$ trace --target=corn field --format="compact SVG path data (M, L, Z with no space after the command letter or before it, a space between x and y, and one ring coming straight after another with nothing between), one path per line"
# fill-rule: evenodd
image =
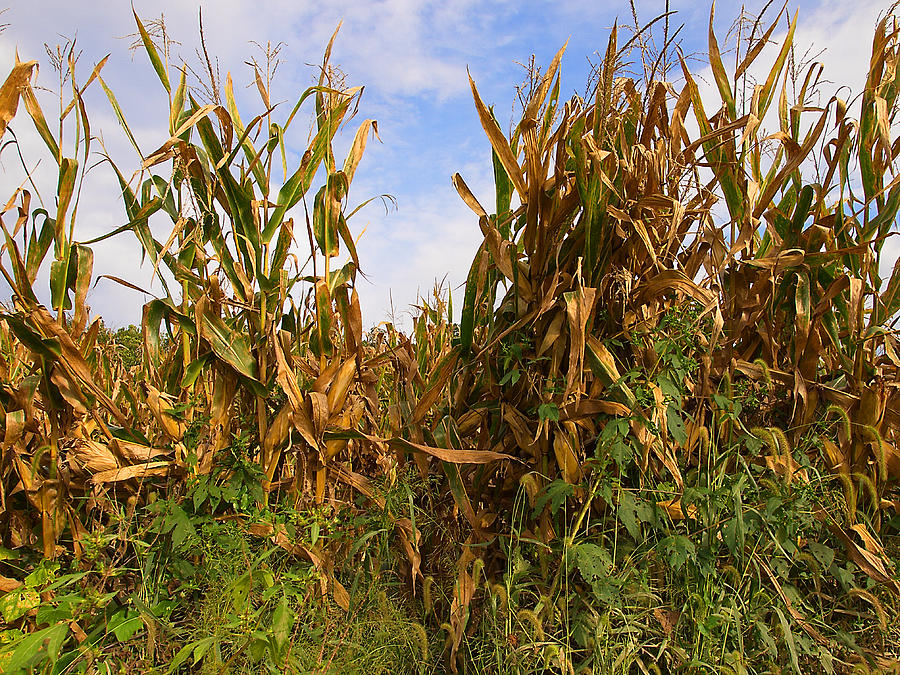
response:
M819 100L823 68L798 63L793 43L798 17L782 13L750 25L729 67L709 21L707 88L665 34L658 52L637 32L613 28L587 98L560 98L564 47L543 71L532 71L517 121L506 134L470 79L474 108L492 148L495 204L481 204L458 173L452 182L483 234L463 288L421 299L409 336L387 323L367 329L356 288L366 256L354 237L350 188L378 122L357 119L363 89L345 86L327 45L318 80L288 110L272 105L267 74L256 71L260 111L239 113L231 79L210 82L205 105L162 43L134 20L169 107L155 151L141 156L121 104L103 80L103 60L84 78L71 57L57 121L41 110L31 84L36 61L16 62L0 91L0 125L32 123L59 172L55 200L38 205L28 185L12 190L2 212L3 245L0 269L13 295L0 314L1 544L9 556L88 571L99 553L146 570L148 550L122 534L152 520L174 553L196 534L187 514L237 521L251 537L312 569L311 599L353 613L352 570L371 558L370 544L383 539L395 580L425 636L419 672L610 672L897 672L900 539L900 264L882 253L897 231L900 28L892 10L875 27L866 87L857 101ZM119 180L125 223L100 238L134 236L164 294L143 306L138 363L130 365L86 301L94 277L92 241L81 241L75 222L85 170L98 152L83 97L88 87L100 87L137 153L137 172L109 163ZM5 637L0 656L27 670L22 644L48 653L47 672L83 672L97 663L74 648L68 660L51 654L50 644L93 644L73 618L61 634L31 611L56 597L43 586L40 597L1 559ZM350 542L259 516L285 504L299 512L384 514L376 536L352 525ZM198 498L197 486L235 477L237 462L253 470L243 507ZM169 672L214 658L186 640ZM287 165L284 139L309 136L298 166ZM34 292L40 270L49 268L49 306ZM166 240L154 238L149 219L171 223ZM337 135L353 138L346 159L334 155ZM763 49L787 25L771 61ZM223 647L223 673L237 667ZM141 631L158 625L142 610ZM312 129L297 131L296 119L312 119Z

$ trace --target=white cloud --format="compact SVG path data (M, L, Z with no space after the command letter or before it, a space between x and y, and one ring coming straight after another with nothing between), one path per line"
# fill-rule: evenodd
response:
M476 252L483 238L476 217L461 200L452 186L448 175L442 184L421 195L406 194L398 203L398 209L384 216L379 206L369 207L369 213L361 212L351 227L357 233L365 222L367 228L359 243L363 268L370 280L360 280L359 289L364 311L364 322L372 324L389 319L392 308L398 325L409 328L409 307L417 302L420 296L429 297L435 282L441 283L446 277L446 285L453 293L456 317L461 307L463 283ZM489 162L479 165L471 164L460 171L473 191L488 209L493 205L493 186ZM367 222L370 213L376 216Z
M886 3L878 0L856 0L852 2L841 2L833 0L821 0L815 7L801 11L794 40L799 46L808 45L814 48L813 54L824 48L824 52L817 58L825 67L825 76L834 84L822 88L827 92L835 91L839 85L848 85L855 96L863 89L870 59L873 35L878 16L886 10ZM848 100L847 89L839 95Z
M286 48L282 55L290 61L284 67L305 83L309 75L304 65L321 61L321 52L339 21L344 20L334 50L334 57L356 80L364 82L385 95L416 95L426 93L444 97L460 93L465 88L464 72L465 62L460 48L473 36L466 23L474 6L470 0L442 3L411 0L377 0L370 2L349 1L321 4L275 0L264 5L236 0L221 0L213 5L206 3L203 18L208 47L225 62L239 64L248 53L248 40L286 42ZM201 2L193 0L179 4L169 2L139 3L138 10L149 17L164 11L170 26L191 27L196 25ZM187 57L196 45L196 40L183 35L178 38L186 40ZM243 39L234 41L236 33Z

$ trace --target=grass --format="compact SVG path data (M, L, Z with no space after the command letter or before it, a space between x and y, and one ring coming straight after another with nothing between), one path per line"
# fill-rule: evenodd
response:
M125 224L103 237L133 234L166 292L145 305L142 326L111 334L84 304L93 273L92 241L79 241L74 209L94 146L80 97L86 86L101 86L126 132L126 112L102 80L102 63L83 79L70 45L59 50L61 117L48 122L30 87L31 62L17 64L0 92L0 119L30 117L60 172L54 202L43 210L21 189L2 214L5 246L0 268L14 295L0 316L0 403L5 421L0 479L2 558L0 665L5 672L494 672L498 673L849 672L897 670L897 549L900 534L896 319L900 304L900 266L882 280L884 241L895 233L900 191L895 182L896 65L900 39L892 9L875 28L872 64L856 121L840 100L815 101L819 70L791 58L796 20L781 13L749 23L731 72L710 30L709 62L720 100L704 99L663 23L625 40L613 29L587 98L559 99L562 51L521 89L521 119L506 136L470 81L477 114L492 146L496 212L479 203L458 173L452 181L484 232L455 315L448 292L423 299L410 336L387 324L365 332L356 287L359 257L351 227L350 186L376 126L368 119L355 127L349 155L339 164L331 144L352 119L362 96L325 54L317 81L281 119L268 103L268 77L257 67L262 113L239 115L229 79L188 88L185 65L172 62L165 28L134 21L170 108L159 149L144 158L133 182L117 166ZM285 139L301 109L311 112L308 149L295 167L282 162ZM773 62L762 64L760 48L780 25L787 33ZM50 307L39 305L33 287L43 265L50 270ZM149 217L170 219L171 234L157 241ZM307 263L292 253L308 238ZM641 76L624 75L640 59Z

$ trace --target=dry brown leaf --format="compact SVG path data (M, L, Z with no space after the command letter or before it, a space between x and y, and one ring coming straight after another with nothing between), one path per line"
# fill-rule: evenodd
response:
M543 337L536 353L536 357L541 357L555 342L561 334L563 324L567 317L566 313L560 311L554 315L546 331L543 332Z
M170 449L153 447L120 439L112 438L109 443L109 448L112 453L127 460L129 462L136 462L145 463L165 455L173 453Z
M345 162L343 170L347 178L348 183L352 181L357 167L365 151L370 129L375 137L381 140L378 134L378 125L376 120L367 119L362 122L357 131L349 153Z
M375 488L367 477L361 474L354 472L347 468L339 465L332 465L331 472L333 476L353 487L366 497L372 500L383 510L386 503L385 499L375 493Z
M174 416L171 412L177 402L175 398L169 394L161 392L149 383L145 383L147 395L145 400L153 415L163 428L166 433L174 440L181 440L187 428L186 423Z
M440 366L440 369L431 378L431 383L427 391L424 392L417 404L413 413L412 422L415 424L421 421L434 405L437 401L444 389L453 373L459 358L459 350L455 349L452 353L448 355Z
M16 114L19 99L24 90L28 87L33 69L39 63L34 60L26 62L19 61L16 55L16 63L0 89L0 138L4 134L8 124Z
M4 576L0 575L0 593L7 593L17 589L22 586L22 582L14 579L8 578Z
M416 582L417 578L424 581L424 576L421 571L421 555L419 549L419 542L421 538L421 532L417 529L414 533L412 523L409 518L398 518L395 522L395 528L397 531L403 548L410 563L411 569L411 579L413 595L415 596Z
M680 270L665 270L639 286L634 291L636 305L645 304L660 299L666 291L675 290L694 299L705 307L713 304L716 300L716 296L710 291L701 287Z
M268 483L273 480L275 469L281 454L282 448L289 435L292 412L290 402L286 402L279 410L275 417L269 425L263 441L262 448L261 464L266 474Z
M5 421L3 442L4 446L8 447L14 444L21 439L23 433L25 428L25 418L24 411L14 411L12 412L7 412L4 417Z
M577 402L581 394L581 380L583 369L584 355L587 326L592 315L597 294L594 288L584 287L579 284L575 291L564 295L568 323L569 343L569 361L564 400L568 400L570 396L574 394Z
M557 429L553 436L553 449L559 469L564 481L570 484L579 484L583 476L582 470L573 446L573 437L565 429Z
M34 324L39 327L46 337L53 337L59 342L62 353L59 363L66 372L79 380L81 384L87 387L92 393L116 419L120 425L127 426L127 418L105 392L94 380L89 366L82 355L79 349L65 329L56 322L46 309L40 306L30 308L30 316Z
M356 360L354 355L343 362L337 372L328 390L327 397L327 405L329 415L333 415L343 409L350 387L354 380L357 370Z
M850 527L850 529L856 532L862 540L865 549L875 555L881 557L885 557L885 551L881 544L872 535L861 522Z
M459 173L454 173L451 179L453 185L462 199L471 210L480 218L487 218L488 214L471 191Z
M591 399L586 399L576 403L574 402L566 405L560 408L560 421L577 420L585 418L592 418L601 413L608 415L626 417L631 415L631 409L620 403L612 401Z
M766 455L765 462L767 468L777 475L785 479L789 485L793 480L795 476L806 482L810 482L808 476L806 469L801 468L800 464L790 456L778 455Z
M657 506L665 510L669 517L674 521L689 519L696 519L698 513L698 509L695 505L691 504L687 506L686 511L683 505L680 498L670 500L658 501Z
M171 462L167 461L159 461L157 462L150 462L101 472L94 474L91 478L91 482L95 484L104 484L124 481L134 479L142 479L152 477L162 477L168 475L171 467Z
M346 612L350 610L350 598L349 594L343 585L336 578L332 576L330 581L331 585L332 595L336 603Z
M671 635L677 624L680 618L681 613L675 610L657 607L653 611L654 616L659 622L663 630L667 636Z
M309 417L315 434L315 439L321 438L327 424L329 416L328 398L325 394L315 391L307 392L307 399L309 402L311 413ZM318 443L314 440L313 447L317 447Z
M483 102L470 75L469 79L472 92L479 118L491 144L506 172L516 189L523 203L527 203L527 188L522 175L522 171L508 141L493 118L490 112Z
M848 553L853 562L873 580L884 585L895 594L900 596L900 584L892 578L885 564L885 560L879 555L869 550L859 547L849 536L821 507L814 511L813 515L822 522L843 542Z
M120 466L115 456L106 445L89 439L76 441L70 452L70 460L90 473L95 474L116 469Z
M78 623L74 619L68 623L69 627L79 644L83 643L84 641L88 639L88 636Z
M457 565L459 571L450 609L450 620L452 644L451 649L451 669L457 673L456 656L468 622L469 612L469 606L474 596L475 582L467 569L474 558L468 547L464 547L462 555Z
M353 430L349 430L340 434L326 433L326 439L345 436L343 437L364 439L374 443L386 445L395 449L432 456L443 461L455 464L485 464L501 460L517 460L513 456L488 450L472 450L435 447L413 442L402 438L391 438L387 439Z
M84 397L80 389L74 381L65 373L58 364L53 366L51 373L51 380L67 403L71 406L75 415L79 416L83 416L87 414L88 410L85 404Z

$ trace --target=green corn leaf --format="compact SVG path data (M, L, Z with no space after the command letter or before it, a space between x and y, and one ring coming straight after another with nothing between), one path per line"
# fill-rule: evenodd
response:
M442 462L442 466L455 502L464 516L471 525L477 526L476 515L463 483L458 464L447 462Z
M880 251L883 245L884 239L890 230L895 226L897 214L900 209L900 184L896 184L890 191L887 198L875 216L869 220L863 232L863 239L871 239L876 251Z
M814 188L810 185L806 185L802 189L798 198L791 223L791 231L786 243L786 247L794 247L798 245L803 228L806 221L811 214L810 211L814 196Z
M277 285L277 278L285 266L290 247L293 241L293 219L287 219L282 222L273 252L271 257L272 285Z
M357 269L361 268L355 242L347 224L347 220L350 216L346 216L342 213L339 215L337 223L338 233L343 241L353 262ZM355 213L358 208L353 211Z
M21 96L26 109L32 119L38 133L50 151L54 159L58 164L61 160L61 152L53 135L50 130L33 90L29 83L23 91Z
M316 324L314 332L316 352L319 355L330 355L333 351L333 347L330 336L333 316L331 304L331 300L327 284L319 279L315 286L316 318Z
M170 136L174 136L179 124L179 119L183 110L184 110L186 89L186 68L182 68L180 72L179 83L172 100L172 104L170 112Z
M78 161L68 158L63 158L60 163L59 170L57 194L58 204L56 221L58 234L57 238L58 244L63 242L66 215L73 196L78 170Z
M136 13L133 9L134 18L138 28L143 45L150 59L152 65L167 92L171 92L169 80L164 66L157 50L150 37Z
M239 152L243 151L255 180L259 188L264 194L268 195L268 183L263 169L262 154L266 147L257 152L250 141L250 136L265 118L261 115L256 116L244 130L239 120L235 121L236 109L232 112L229 108L229 114L239 135L238 141L225 160L221 162L222 166L227 167L231 166Z
M759 93L757 109L753 111L757 118L761 120L765 117L774 95L775 87L784 67L786 60L792 49L794 33L797 23L798 12L796 11L792 20L778 56L769 73L766 80Z
M212 353L207 353L191 362L185 369L180 386L184 389L190 388L204 371L212 357Z
M512 191L513 187L508 175L496 152L492 148L492 161L494 174L496 207L497 217L501 217L510 210ZM508 239L510 232L510 227L509 222L504 222L499 228L502 235Z
M557 113L561 81L561 77L557 75L553 88L550 93L547 106L544 112L540 141L542 145L546 143L548 136L550 132Z
M300 166L284 184L279 192L277 204L262 234L261 239L264 244L268 244L271 240L282 221L287 210L291 208L306 194L319 167L326 155L333 137L337 130L338 125L337 120L332 127L327 125L320 128L303 158ZM336 120L341 119L346 112L350 102L349 98L340 104L334 114Z
M339 255L338 241L335 230L333 214L328 212L336 210L334 206L329 207L329 197L327 187L323 186L317 193L314 199L313 212L313 231L316 242L322 254L329 257L333 257Z
M162 321L166 314L166 309L164 303L158 300L154 300L144 305L142 312L142 339L145 355L147 359L153 367L158 369L160 365L160 358L159 351L160 339L159 335Z
M893 316L900 308L900 258L899 256L893 268L885 290L881 296L881 305L884 311L879 315L883 318Z
M71 309L71 302L68 296L67 291L68 270L69 262L68 255L64 259L51 261L49 277L51 296L51 306L54 310L58 311L62 309L66 310Z
M72 249L72 255L75 263L70 262L68 286L74 289L75 295L74 307L76 311L83 311L92 277L94 256L92 250L86 246L75 244Z
M173 185L158 175L152 175L151 179L162 202L161 208L168 214L173 223L177 222L180 215L176 206L175 202Z
M614 357L602 342L592 335L587 335L585 347L585 357L593 373L604 385L612 390L616 399L620 402L633 409L635 405L635 397L629 387L623 382L615 363Z
M108 99L121 126L125 132L131 144L143 162L144 157L140 150L131 130L127 123L122 110L113 92L106 84L102 77L98 76L98 80Z
M227 363L239 373L256 380L257 374L257 363L252 354L252 347L249 339L245 333L230 328L222 318L206 313L202 316L201 329L201 334L209 343L214 353L222 360Z
M83 245L88 245L96 243L112 237L126 231L133 231L135 227L144 223L152 215L158 211L163 207L164 203L162 199L155 197L142 206L135 205L139 209L133 213L135 217L125 224L120 226L109 232L94 238L80 243Z
M486 253L486 243L482 243L475 257L466 280L460 323L460 344L463 352L468 352L471 348L473 341L475 326L475 318L476 306L479 294L479 270L482 258Z
M22 258L18 246L1 218L0 221L0 227L3 231L6 242L6 248L12 262L13 268L14 282L11 284L15 293L27 301L31 304L37 304L37 299L34 293L26 264ZM4 268L0 264L0 270L3 270L5 276L8 282L9 278Z
M417 365L419 372L423 375L427 373L427 366L428 346L426 330L427 330L427 316L423 313L416 322L415 327L415 333L416 345L415 343Z
M0 314L0 318L6 321L18 340L34 353L52 362L61 356L61 348L57 340L49 338L44 338L27 325L25 323L20 316L9 314Z
M329 293L333 294L350 283L354 279L356 272L356 265L351 261L329 275L328 284Z
M710 65L720 94L728 112L730 119L734 120L737 118L735 102L730 82L724 67L713 26L714 21L715 3L711 4L708 35Z
M226 241L218 220L218 215L213 212L203 215L203 227L204 235L212 246L219 260L236 296L244 303L248 300L245 288L243 275L238 273L238 266L234 259Z
M728 142L727 138L721 138L714 135L714 130L705 112L703 102L697 86L684 60L681 59L682 70L685 77L685 86L690 91L691 102L702 138L710 137L703 145L704 152L722 189L732 220L738 223L743 223L745 197L734 171L733 163L726 155L723 144Z
M25 269L29 283L33 284L43 261L54 239L56 230L55 220L51 219L45 209L37 209L32 216L33 226L26 251ZM37 221L38 215L43 217L42 225L38 235Z

